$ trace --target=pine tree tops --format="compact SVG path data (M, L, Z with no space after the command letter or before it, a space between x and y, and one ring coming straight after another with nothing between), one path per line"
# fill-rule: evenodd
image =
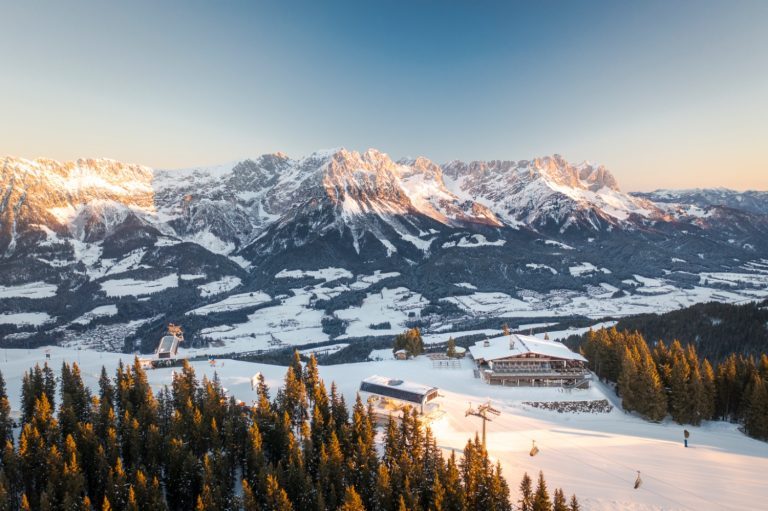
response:
M520 497L518 504L520 511L532 511L533 501L533 494L532 481L529 475L525 473L520 483L519 488Z
M342 504L338 509L340 511L367 511L363 504L362 498L360 496L355 490L354 486L348 486L345 490L344 498Z
M621 333L613 329L607 334L610 343L616 348L622 346L621 361L621 367L618 378L618 388L623 400L624 408L631 411L636 411L650 420L659 421L666 415L667 406L665 393L662 384L661 379L646 343L640 335Z
M11 411L10 404L6 391L6 384L1 372L0 373L0 445L5 446L7 441L13 442L13 432L12 428L13 424L10 414Z
M684 346L675 339L669 346L660 340L654 346L650 355L645 339L637 333L620 332L614 328L588 332L581 348L590 361L590 366L600 376L617 382L624 408L638 413L651 420L661 420L668 412L677 423L697 425L703 421L715 418L744 422L747 433L758 438L768 438L768 434L760 427L768 418L768 409L762 407L762 390L768 383L768 356L762 355L757 359L750 356L731 354L715 367L705 358L700 358L694 345Z
M298 357L286 372L285 385L271 402L263 376L254 386L259 398L252 408L227 398L217 377L198 380L192 367L186 363L168 388L154 395L139 364L120 365L112 378L102 370L97 396L90 396L76 365L62 365L58 410L49 402L44 368L31 369L26 375L26 396L32 403L16 447L7 436L0 463L0 502L11 499L16 509L112 509L116 511L186 509L225 510L341 509L346 511L406 509L428 511L479 509L498 511L510 509L510 491L499 464L491 462L478 438L468 442L463 455L444 457L430 429L423 427L414 410L387 424L381 456L376 444L376 419L372 408L358 397L350 409L334 384L327 392L313 357L304 365ZM0 375L0 427L4 393Z
M543 474L540 470L535 490L532 488L532 481L529 475L525 472L519 486L519 497L517 510L522 511L580 511L581 508L575 495L571 497L570 502L567 501L563 490L558 488L554 490L554 499L550 498L549 491Z
M552 503L544 477L543 472L540 471L535 492L533 496L532 511L552 511Z

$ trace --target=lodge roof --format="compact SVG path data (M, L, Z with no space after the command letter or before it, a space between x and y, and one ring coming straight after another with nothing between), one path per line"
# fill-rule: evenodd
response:
M512 357L517 357L529 353L566 360L587 361L583 356L572 351L561 342L539 339L535 337L516 334L478 342L468 349L474 359L488 361Z

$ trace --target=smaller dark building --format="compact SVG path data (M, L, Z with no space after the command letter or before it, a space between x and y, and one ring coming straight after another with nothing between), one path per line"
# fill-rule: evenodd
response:
M418 405L420 412L424 414L424 405L438 397L438 388L391 378L374 375L364 379L361 383L360 388L360 392L367 393L372 396L389 400L397 401L412 405Z

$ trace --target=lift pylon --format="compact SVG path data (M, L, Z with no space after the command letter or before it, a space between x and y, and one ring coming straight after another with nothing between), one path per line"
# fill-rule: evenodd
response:
M486 448L486 423L493 420L488 415L498 416L501 412L491 406L490 401L480 405L476 408L473 408L471 402L469 407L465 413L465 417L470 415L478 417L482 419L482 439L483 447Z

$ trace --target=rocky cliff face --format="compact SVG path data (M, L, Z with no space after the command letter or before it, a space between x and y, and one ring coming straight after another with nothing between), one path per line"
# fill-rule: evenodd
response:
M670 262L685 261L697 271L726 271L768 256L768 217L761 208L761 195L707 191L626 195L606 168L588 163L571 164L558 155L530 160L435 163L425 158L394 161L382 152L371 150L360 153L343 149L317 152L297 160L280 153L215 167L163 171L104 159L68 161L0 159L0 308L0 339L66 338L83 323L72 322L100 307L116 307L125 332L111 335L130 337L131 321L162 321L216 299L278 286L276 275L284 269L344 268L356 275L381 271L398 272L401 285L422 293L434 302L456 293L455 281L471 285L480 291L517 293L524 288L537 294L558 289L592 289L600 283L619 289L636 274L670 275L689 287L692 273L670 271ZM49 317L41 323L23 326L13 322L32 313ZM589 284L581 269L598 268ZM110 318L93 320L112 325Z
M588 164L572 165L557 155L528 161L452 162L441 167L425 158L396 162L375 149L360 153L342 150L319 152L295 161L280 153L221 167L164 171L108 160L81 160L65 163L44 160L28 161L10 158L3 159L0 248L8 256L25 236L42 236L49 230L59 236L87 242L101 241L129 218L143 220L165 235L207 243L213 251L230 253L253 242L271 227L296 220L296 209L309 214L312 210L326 224L312 226L316 232L350 227L359 239L373 217L400 232L404 217L424 218L448 227L472 226L545 228L554 226L563 231L573 228L602 229L611 226L630 226L634 220L662 218L662 212L649 201L621 193L614 178L605 168ZM406 237L418 231L406 226Z
M662 212L649 201L627 195L621 192L615 179L605 167L584 163L573 166L558 155L531 160L475 162L467 163L455 161L445 165L444 170L455 190L486 205L508 224L562 232L572 229L590 229L599 230L611 227L631 227L647 220L662 219Z

